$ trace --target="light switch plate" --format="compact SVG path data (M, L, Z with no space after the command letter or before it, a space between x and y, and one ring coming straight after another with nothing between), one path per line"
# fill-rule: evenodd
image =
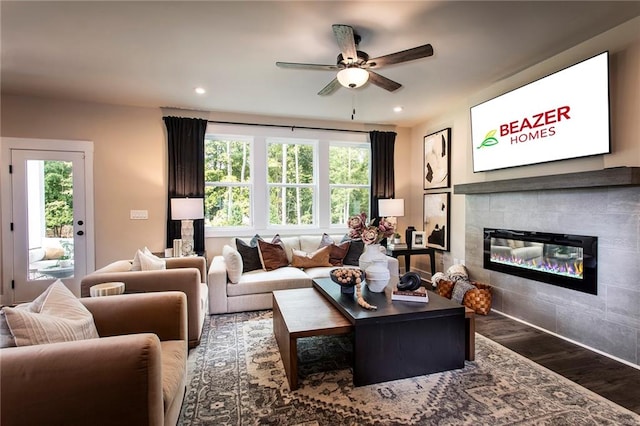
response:
M148 210L130 210L130 219L135 220L147 220L148 218Z

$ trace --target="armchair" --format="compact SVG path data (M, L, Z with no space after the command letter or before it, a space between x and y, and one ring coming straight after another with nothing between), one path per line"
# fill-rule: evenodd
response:
M100 338L85 340L0 349L0 403L1 407L0 422L3 426L24 425L37 425L88 424L96 426L109 425L176 425L186 387L187 333L187 298L182 292L164 292L79 299L93 315Z
M206 281L206 258L198 256L191 257L166 258L166 270L140 271L131 271L131 262L127 260L116 261L82 278L81 283L81 297L90 297L90 287L94 285L109 282L123 282L125 286L125 293L158 292L165 291L180 291L186 294L187 299L189 348L196 347L199 343L205 316L208 310L209 290Z

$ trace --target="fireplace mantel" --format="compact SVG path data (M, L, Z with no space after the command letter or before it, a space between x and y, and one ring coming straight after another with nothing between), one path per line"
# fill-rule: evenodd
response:
M486 194L495 193L563 189L589 188L619 186L629 186L640 185L640 167L618 167L607 169L554 175L511 179L454 185L453 189L455 194Z

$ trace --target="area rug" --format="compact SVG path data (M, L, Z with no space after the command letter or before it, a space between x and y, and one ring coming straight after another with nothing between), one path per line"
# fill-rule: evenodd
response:
M273 333L271 311L255 312L212 316L205 326L201 344L189 354L189 381L179 425L417 425L640 425L639 416L550 371L482 336L476 334L476 361L465 363L463 369L360 387L353 387L350 365L352 357L350 335L299 339L300 377L298 390L290 392Z

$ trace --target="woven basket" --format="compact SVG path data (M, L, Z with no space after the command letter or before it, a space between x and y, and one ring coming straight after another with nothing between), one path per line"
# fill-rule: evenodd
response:
M473 281L471 283L478 288L467 291L463 300L463 305L472 309L478 314L486 315L491 311L492 295L492 287L489 285Z
M463 299L463 305L474 310L474 312L478 314L486 315L491 311L492 295L492 287L489 285L474 281L470 281L477 289L468 290ZM438 281L435 292L440 296L451 299L455 282L442 279Z
M452 295L453 288L455 284L453 281L449 281L444 279L442 279L437 282L436 289L436 293L441 296L446 298L451 299Z

